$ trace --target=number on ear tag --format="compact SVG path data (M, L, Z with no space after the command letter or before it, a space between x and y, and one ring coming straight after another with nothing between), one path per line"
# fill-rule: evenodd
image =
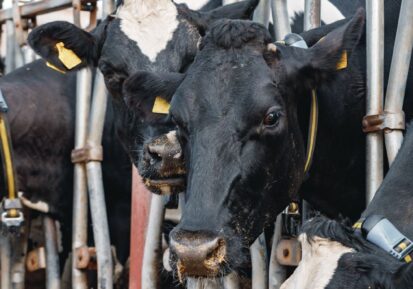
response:
M152 111L154 113L164 114L168 114L169 112L170 104L163 98L159 96L157 96L154 102L153 108Z
M60 61L64 64L67 69L71 69L75 67L81 63L82 62L80 58L71 50L64 47L64 42L60 42L56 44L56 48L58 52L58 57Z

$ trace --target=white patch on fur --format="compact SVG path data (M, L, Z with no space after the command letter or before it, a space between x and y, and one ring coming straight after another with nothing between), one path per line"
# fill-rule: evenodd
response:
M34 202L31 201L25 197L23 192L18 192L18 196L20 200L24 206L39 212L46 213L50 212L49 211L49 205L45 202L42 201Z
M120 27L124 34L130 39L136 42L142 53L148 57L152 63L154 62L159 53L165 49L168 43L172 38L174 33L180 23L177 18L178 12L176 7L171 0L125 0L123 5L117 9L117 16L120 20Z
M202 8L204 6L210 1L208 0L174 0L174 2L179 3L183 3L187 4L188 7L193 10L198 10Z
M331 280L336 270L339 260L343 254L354 252L354 250L345 246L340 243L323 238L315 237L311 244L308 241L306 234L301 234L299 238L302 248L302 259L292 275L281 285L280 289L301 289L305 288L318 289L325 289Z
M338 8L333 5L330 1L326 0L322 0L321 3L321 19L325 24L329 24L339 20L344 19L344 15L338 10ZM288 10L288 14L290 18L290 23L291 25L295 14L304 13L304 0L295 0L291 1L287 1Z

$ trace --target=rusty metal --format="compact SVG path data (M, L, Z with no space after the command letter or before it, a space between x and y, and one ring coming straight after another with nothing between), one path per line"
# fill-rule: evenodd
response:
M96 248L83 246L84 247L77 248L74 254L75 258L75 265L78 270L83 269L96 270L97 268L96 252Z
M89 145L86 145L85 147L72 150L71 157L72 164L73 163L84 163L92 161L102 161L103 159L103 147L101 146L97 146L93 147Z
M405 128L404 116L404 112L402 111L398 113L393 113L384 111L383 113L375 115L369 115L364 117L362 123L363 128L363 132L368 133L373 132L377 132L385 130L404 130Z
M278 244L276 253L276 257L279 263L286 266L297 266L301 259L301 247L300 242L295 238L291 238L293 239L284 239L280 240Z
M46 257L45 248L43 247L39 247L27 253L26 266L26 267L29 272L33 272L41 269L45 269L46 267Z

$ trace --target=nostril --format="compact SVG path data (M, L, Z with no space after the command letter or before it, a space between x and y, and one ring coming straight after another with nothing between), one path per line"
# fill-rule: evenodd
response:
M215 245L210 247L210 251L206 256L204 263L207 268L213 268L220 265L220 264L224 263L226 256L226 247L225 242L224 240L219 238L220 239L216 239Z
M157 147L150 144L145 146L145 149L148 160L149 160L152 162L158 162L162 160L162 156Z

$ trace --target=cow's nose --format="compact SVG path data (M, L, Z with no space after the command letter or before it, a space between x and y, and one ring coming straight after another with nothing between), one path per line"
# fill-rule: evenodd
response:
M176 131L172 131L167 134L165 134L153 139L152 141L145 146L145 155L148 160L152 163L158 162L158 161L175 163L173 162L180 162L182 158L182 152L180 144L176 137Z
M178 273L181 277L186 276L213 277L218 275L221 267L225 261L226 257L226 247L224 239L219 237L214 234L209 232L175 230L171 232L170 239L170 246L172 254L176 256L177 262L176 264Z

